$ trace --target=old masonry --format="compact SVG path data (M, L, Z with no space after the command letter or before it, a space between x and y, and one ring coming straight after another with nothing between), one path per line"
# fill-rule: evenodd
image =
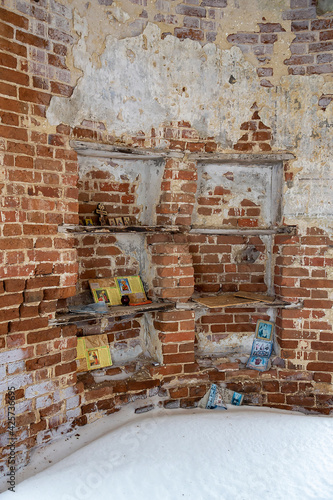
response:
M152 395L163 408L194 408L213 382L244 395L243 404L330 415L333 403L333 240L333 173L333 2L310 0L155 0L0 0L0 245L1 473L8 469L8 407L15 409L16 468L28 463L33 449L136 401L140 409ZM246 367L258 320L274 323L274 346L268 369L261 371ZM96 289L109 288L119 276L122 295L132 294L132 306ZM105 297L109 299L106 313L88 312L83 308ZM91 352L84 369L77 358L83 341ZM100 339L113 361L101 363Z

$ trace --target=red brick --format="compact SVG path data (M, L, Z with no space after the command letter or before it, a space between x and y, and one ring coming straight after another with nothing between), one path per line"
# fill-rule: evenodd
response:
M20 100L44 105L49 105L51 99L51 95L46 93L30 89L20 88L19 91L19 96Z
M310 362L309 364L308 362L307 368L309 371L326 372L330 372L330 374L333 370L333 363L317 362Z
M181 4L176 7L176 13L191 17L202 18L206 17L206 9L202 7L200 7L192 6L188 5Z
M7 348L10 349L17 347L19 347L25 345L26 341L24 332L20 334L8 335L6 341L7 339Z
M16 39L21 42L26 44L29 45L35 46L42 49L47 49L49 48L49 44L48 40L39 37L35 35L18 30L16 32Z
M332 377L332 375L330 374L323 373L319 372L321 373L315 373L314 376L314 380L317 382L322 382L331 383Z
M259 27L261 33L266 33L281 32L285 32L285 30L281 25L280 23L258 23Z
M72 372L76 372L77 368L77 365L75 360L68 363L62 363L61 365L57 365L55 368L55 376L58 376L67 374Z
M164 363L167 364L189 363L194 363L194 353L178 353L180 354L164 355Z
M49 329L33 332L28 333L27 338L27 343L30 344L39 343L48 341L56 339L60 337L60 328L58 327L49 328Z
M0 83L0 94L6 95L9 96L16 97L17 93L17 89L16 86L11 85L1 82Z
M5 291L8 292L19 292L23 291L25 287L26 281L25 279L7 279L4 281Z
M296 9L288 11L283 12L282 17L287 20L300 20L315 19L316 17L316 8L314 7L308 7L310 8L300 9Z
M189 393L189 391L188 387L181 387L183 388L171 389L169 391L170 397L173 399L178 399L184 397L188 397Z
M264 381L262 384L263 391L271 392L275 392L275 393L279 392L279 382L277 381Z
M0 19L6 22L7 23L12 24L16 26L21 28L28 29L29 27L29 23L28 19L22 16L0 7Z
M128 390L131 391L150 389L154 387L158 387L160 385L160 381L158 380L153 380L149 379L151 380L129 380L127 384Z
M61 42L66 45L67 44L71 43L73 40L72 36L57 29L53 28L49 28L48 30L48 34L51 39L56 41Z
M37 370L46 366L51 366L53 365L61 362L61 355L62 354L58 353L57 354L49 355L32 359L26 361L26 367L27 371Z
M227 40L228 42L236 44L254 44L258 43L259 39L259 35L254 33L237 33L239 34L234 34L228 35Z
M294 396L287 396L286 399L287 404L302 406L305 406L309 407L314 406L315 402L314 396L313 396L312 396L292 395Z
M48 318L43 318L39 317L39 318L30 319L13 322L10 325L10 331L11 333L16 332L34 330L36 330L40 328L45 328L48 324Z
M174 32L177 38L183 40L187 38L192 39L190 40L203 41L204 39L204 33L203 31L198 29L184 28L176 28L175 27ZM184 149L186 145L178 141L174 141L172 140L171 139L170 144L171 149Z
M62 83L56 82L51 81L51 90L52 94L59 94L66 97L70 97L72 95L73 91L73 87Z
M285 403L285 395L283 394L269 394L268 393L267 398L268 403Z
M34 412L28 412L30 413L25 413L21 415L17 416L15 422L17 427L21 427L26 426L30 424L34 424L36 421L36 416Z
M7 294L0 298L0 308L4 308L5 307L7 308L11 306L16 306L20 305L23 301L23 297L22 293L15 293L11 294Z

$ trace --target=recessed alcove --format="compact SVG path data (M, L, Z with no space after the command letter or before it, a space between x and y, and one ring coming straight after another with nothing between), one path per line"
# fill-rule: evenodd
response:
M221 295L241 291L274 295L274 237L280 231L293 229L281 226L282 216L282 201L284 161L291 159L292 155L283 153L271 154L224 154L194 154L189 157L197 161L197 171L198 177L196 197L192 220L193 224L189 236L190 250L193 259L195 286L195 292L200 295ZM246 360L250 353L257 319L275 322L277 307L245 305L234 306L210 309L204 308L196 310L196 355L198 360L212 357L233 362ZM275 352L279 353L279 348L276 344Z
M90 158L85 156L79 158L79 188L80 216L92 217L97 224L97 217L94 213L97 203L103 203L110 217L129 216L133 225L156 225L156 213L154 209L159 200L159 190L155 186L160 186L163 173L163 166L160 161L155 160Z
M147 234L153 230L156 224L156 208L160 195L160 187L164 170L164 157L162 153L122 147L74 141L70 144L78 154L79 176L78 180L79 200L79 214L82 221L84 217L92 219L95 226L69 226L60 229L69 233L73 236L78 257L77 297L67 300L67 306L94 302L89 287L88 280L118 276L140 275L148 297L152 295L154 275L152 271L151 259L147 247ZM79 329L77 333L81 336L107 334L113 366L126 372L127 365L143 359L149 364L162 362L162 351L160 342L154 328L154 311L170 309L170 304L155 303L132 307L112 306L106 315L77 313L66 313L66 306L63 314L55 319L54 323L59 325L75 323ZM95 211L99 202L104 205L108 217L129 217L131 226L114 227L100 226ZM105 369L96 371L96 377L106 373ZM127 376L132 374L131 369Z
M163 298L150 305L137 308L112 307L105 317L63 316L62 321L77 323L80 335L95 335L106 332L114 365L95 372L88 377L81 375L87 393L117 385L118 379L127 386L133 378L144 378L146 383L154 383L154 374L172 373L178 360L185 362L183 370L206 372L210 370L230 369L243 370L250 353L257 319L275 322L277 309L286 306L285 301L270 299L265 303L250 299L247 303L228 304L211 309L190 300L195 286L193 298L208 296L223 299L239 291L274 296L274 238L279 233L292 235L295 228L282 226L282 195L284 162L294 157L290 153L261 154L217 153L211 154L158 151L75 142L71 144L78 151L80 217L93 218L94 226L64 226L58 230L72 234L77 248L79 268L77 289L79 295L89 294L88 279L140 274L149 295ZM184 198L192 214L191 225L156 225L161 199L168 199L165 180L180 166L188 172L181 176L189 180L189 185L176 174L176 193L192 192ZM128 216L131 222L129 226L100 226L95 211L98 203L103 203L109 217ZM174 293L173 286L182 286L182 280L188 288L179 288L180 296L167 302ZM280 347L276 343L273 356L279 355ZM188 317L187 321L177 321L178 315ZM174 200L165 209L174 210ZM168 221L176 220L176 211L174 217L166 217ZM183 269L178 264L185 262L187 267Z

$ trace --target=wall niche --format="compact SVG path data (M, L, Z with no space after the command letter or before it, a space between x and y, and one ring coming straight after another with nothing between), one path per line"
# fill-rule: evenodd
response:
M274 296L274 260L273 247L275 234L286 229L282 225L282 199L284 162L293 156L289 154L222 154L203 155L192 155L197 161L198 179L192 229L189 236L190 250L193 260L196 296L221 295L239 292L257 293ZM255 326L258 318L275 322L277 308L257 303L244 306L207 308L196 311L196 347L197 359L203 361L207 356L230 362L245 362L250 354ZM277 345L275 352L279 351Z
M72 233L77 251L78 267L77 294L75 298L67 301L67 306L94 302L89 287L89 280L122 276L140 275L145 287L146 294L151 297L153 288L152 283L154 278L150 254L147 247L145 227L153 227L156 223L156 205L159 201L161 180L164 172L164 159L163 154L106 145L72 141L71 146L78 152L79 175L78 181L80 225L63 228ZM92 375L96 381L112 378L116 368L122 370L125 379L146 364L162 362L162 347L154 328L154 312L139 311L134 307L110 307L110 314L98 319L75 321L78 327L78 335L82 336L102 334L107 334L113 364L112 368L94 371ZM107 214L106 218L128 217L130 221L129 231L126 226L118 228L100 226L96 209L99 203L103 204ZM85 226L85 218L93 220L93 226Z

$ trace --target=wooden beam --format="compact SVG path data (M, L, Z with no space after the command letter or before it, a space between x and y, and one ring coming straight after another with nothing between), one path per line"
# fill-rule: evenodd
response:
M248 292L240 292L242 291L235 293L234 296L237 297L248 299L252 299L257 301L269 303L274 302L275 298L275 297L270 296L256 293Z

